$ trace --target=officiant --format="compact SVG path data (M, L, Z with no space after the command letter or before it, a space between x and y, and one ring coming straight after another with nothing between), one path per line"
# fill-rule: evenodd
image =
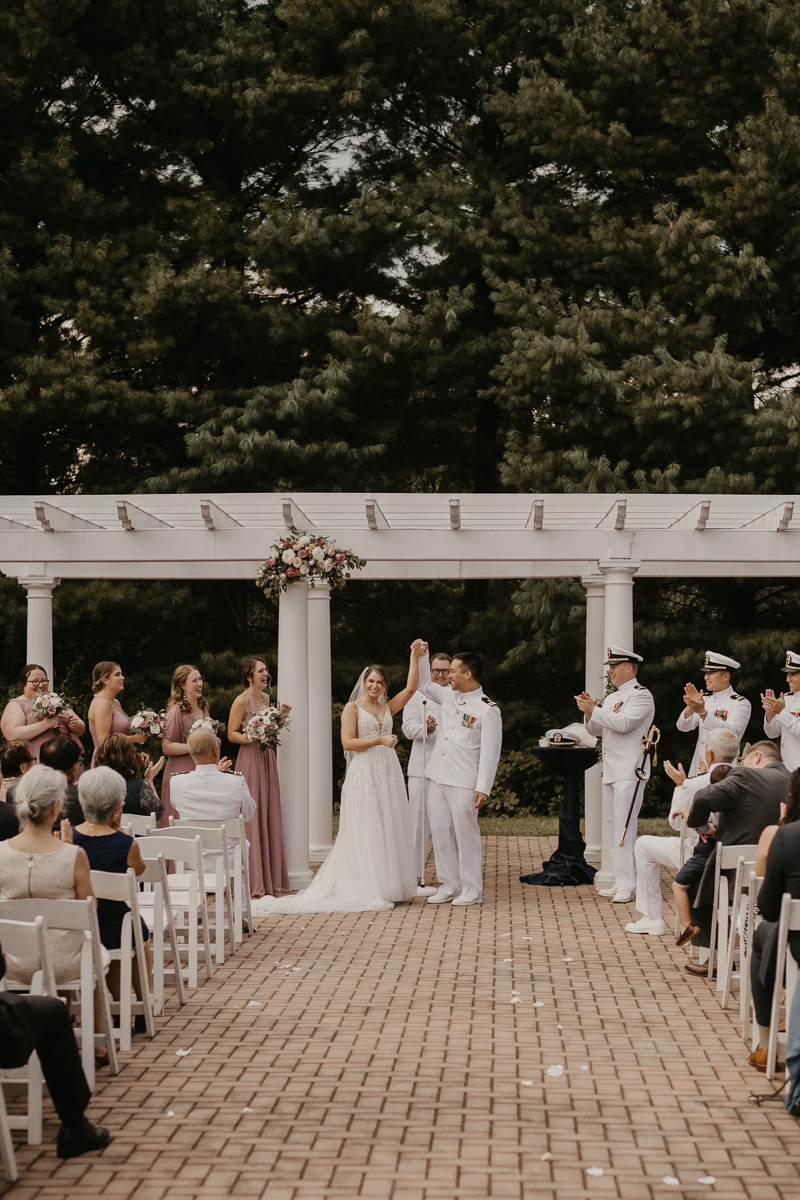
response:
M423 775L427 761L434 749L440 714L440 706L417 691L403 710L402 733L413 743L407 769L409 810L414 834L414 852L418 875L424 877L424 866L430 834L430 821L426 806L423 831ZM438 651L430 660L430 673L432 682L449 689L451 655Z
M495 777L502 745L502 720L499 708L481 688L482 662L478 654L459 652L453 656L450 666L450 688L432 682L427 652L419 658L419 691L441 707L435 743L426 768L430 822L438 877L442 882L438 891L428 898L428 903L452 902L457 907L481 903L483 890L481 838L478 823L478 812L487 802Z

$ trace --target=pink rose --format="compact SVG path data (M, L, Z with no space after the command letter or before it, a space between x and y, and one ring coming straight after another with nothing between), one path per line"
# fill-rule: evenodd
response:
M270 568L274 566L276 561L274 558L270 558L266 560L265 565Z
M342 553L337 553L335 556L336 562L339 563L343 562L346 556Z
M293 545L292 544L291 540L285 540L283 543L283 548L285 549L289 548Z
M287 579L296 576L299 572L293 567L289 567L286 572Z
M297 556L302 559L307 558L308 556L308 549L301 549L297 552Z
M326 553L330 556L334 554L335 550L335 546L332 542L328 542L325 547Z

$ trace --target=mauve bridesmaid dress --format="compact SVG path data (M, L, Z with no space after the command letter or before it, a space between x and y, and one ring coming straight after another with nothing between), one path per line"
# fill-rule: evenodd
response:
M159 827L168 827L170 815L178 820L179 815L170 803L170 780L172 775L194 771L196 765L190 753L179 755L167 755L162 777L161 797L164 813L159 822ZM167 710L165 738L173 742L185 744L189 729L196 719L191 713L185 713L178 704L174 704Z
M123 712L114 709L113 711L111 728L109 736L112 734L121 734L130 735L132 732L130 725L128 716ZM94 750L90 766L94 767L98 749L98 740L94 723L90 721L89 728L94 744Z
M239 745L235 769L244 776L257 807L254 819L246 824L246 835L250 843L249 864L251 893L254 897L282 895L290 891L283 838L280 791L275 754L273 750L251 745ZM249 716L257 712L259 707L248 689Z

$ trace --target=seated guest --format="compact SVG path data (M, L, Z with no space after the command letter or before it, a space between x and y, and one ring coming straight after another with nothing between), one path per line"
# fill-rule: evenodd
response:
M130 866L139 875L146 871L137 840L119 829L126 800L126 784L120 775L108 766L98 766L81 775L78 787L81 806L86 820L71 829L66 821L62 827L62 839L70 840L85 851L91 870L124 874ZM125 916L130 910L129 905L122 901L98 899L98 921L102 943L109 950L120 950L122 925ZM107 978L108 987L115 1000L120 1000L120 959L113 959L110 965ZM141 920L149 981L152 979L152 963L148 927ZM136 958L132 963L132 981L137 998L144 999ZM135 1032L144 1032L146 1027L143 1014L135 1017Z
M19 831L19 823L13 805L4 803L0 803L0 841L4 841L17 835ZM2 780L2 776L0 776L0 781Z
M800 770L792 774L787 803L782 806L783 814L769 846L763 883L757 898L758 908L763 918L754 935L750 965L753 1001L759 1035L759 1047L750 1055L749 1062L761 1071L765 1071L772 998L775 980L777 953L777 938L782 896L787 892L795 899L800 899ZM789 947L795 960L800 964L800 932L789 931Z
M675 877L672 887L681 928L676 940L676 946L682 946L700 933L699 928L691 921L691 908L688 894L691 887L699 883L704 872L707 859L713 851L716 828L715 823L710 823L699 830L699 840L692 854L681 867ZM720 783L732 770L731 765L720 765L713 768L708 775L709 786ZM718 734L728 731L713 731Z
M35 764L19 783L15 795L15 807L21 830L18 835L0 843L0 899L42 898L53 899L84 899L92 895L89 861L81 848L58 839L51 831L60 814L66 793L66 780L63 774L43 765ZM83 931L50 929L48 933L56 983L75 979L80 973L81 950L85 940ZM5 957L8 979L29 984L38 967L34 960L18 959L10 954ZM97 987L94 996L95 1029L102 1029L102 1007ZM96 1051L96 1060L107 1065L107 1050Z
M163 765L163 757L153 765L148 756L139 752L127 736L112 734L100 744L96 753L95 766L106 765L121 775L126 784L125 813L148 816L155 815L158 820L164 812L153 785L153 781ZM144 765L144 778L139 776Z
M103 1147L111 1141L107 1128L93 1126L84 1115L91 1096L82 1067L79 1052L68 1008L56 997L23 995L0 990L0 1069L17 1069L24 1066L36 1051L51 1099L62 1123L57 1135L57 1155L63 1159L72 1158ZM5 975L5 961L0 949L0 979Z
M12 805L14 791L22 775L34 765L34 759L28 742L20 740L6 742L0 748L0 771L3 777L3 782L0 786L0 800Z
M736 766L722 782L697 793L690 808L678 811L693 829L707 824L713 810L718 813L717 842L731 846L756 844L767 825L776 823L780 816L780 804L786 797L791 776L780 760L778 749L772 742L762 741L751 747L741 766ZM716 850L716 846L708 858L692 904L692 922L701 930L696 939L701 946L709 947ZM686 963L684 968L689 974L705 976L709 973L707 964ZM731 881L735 872L727 870L722 873Z
M636 868L636 909L643 914L640 920L626 924L626 932L659 936L667 931L662 917L662 899L660 879L660 866L679 868L680 838L667 836L645 835L637 838L634 853ZM709 785L709 777L705 764L699 774L688 778L682 766L674 767L668 760L664 765L665 771L675 784L668 823L679 833L682 820L675 814L690 805L693 794ZM739 745L737 737L731 730L720 728L711 731L704 746L704 761L709 771L716 764L727 764L735 762ZM692 831L687 831L687 837L693 837Z
M220 740L209 726L188 733L187 744L196 768L193 772L172 775L170 802L181 819L215 820L224 821L242 815L247 823L256 813L256 805L243 776L230 773L228 759L220 759ZM205 871L214 872L216 864L216 856L213 851L206 851L204 855Z
M79 801L76 781L81 772L83 756L82 750L78 744L70 738L58 736L50 739L41 746L39 761L64 775L67 780L67 793L62 816L73 825L81 823L84 817Z

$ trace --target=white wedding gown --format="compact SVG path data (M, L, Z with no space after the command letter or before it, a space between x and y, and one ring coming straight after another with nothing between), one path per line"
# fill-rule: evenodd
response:
M254 917L282 914L375 911L392 909L394 902L413 899L417 891L412 828L403 773L395 751L383 744L355 754L349 765L342 791L339 830L332 850L307 889L295 895L263 898L252 902ZM358 738L385 736L392 732L392 719L387 707L382 723L358 706Z

